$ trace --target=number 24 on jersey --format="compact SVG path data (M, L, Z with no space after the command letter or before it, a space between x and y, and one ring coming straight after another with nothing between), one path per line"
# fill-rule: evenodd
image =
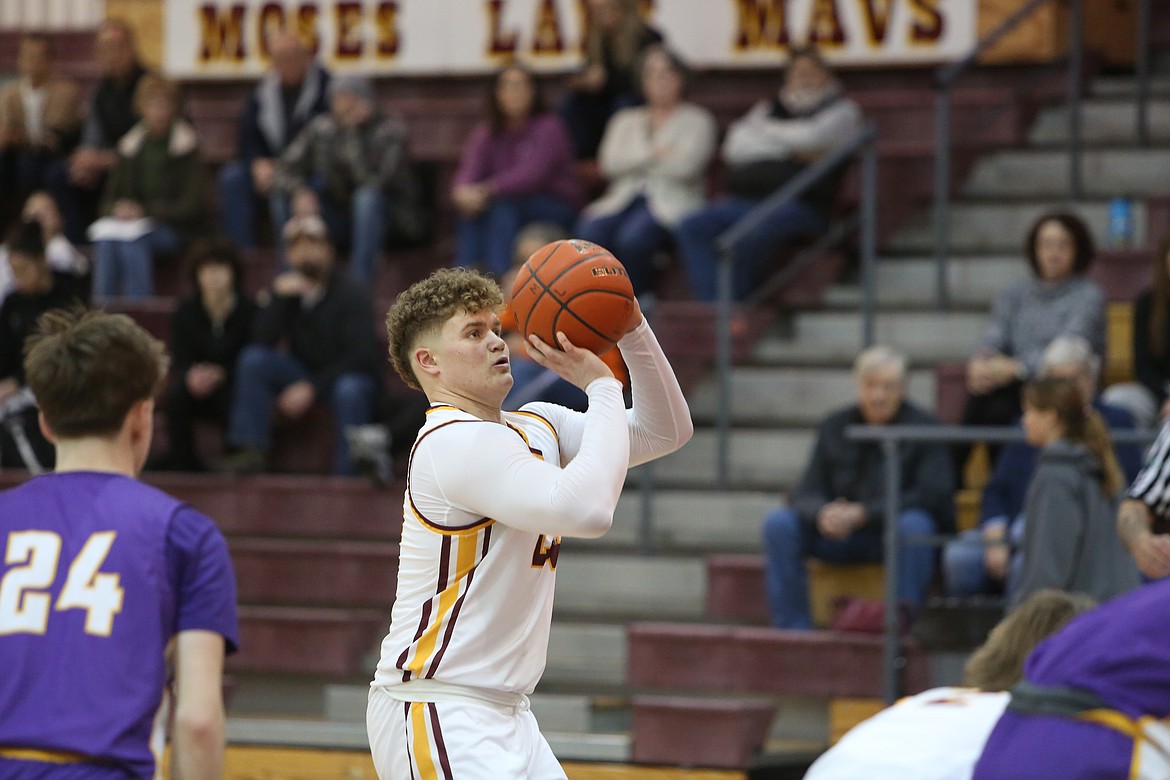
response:
M57 577L62 541L60 536L54 532L29 530L9 533L4 561L9 568L0 581L0 635L21 633L44 634L47 629L52 602L51 588ZM69 566L65 581L55 605L55 611L86 610L85 633L96 636L110 636L114 617L122 610L123 594L119 574L99 572L117 536L114 531L92 533Z

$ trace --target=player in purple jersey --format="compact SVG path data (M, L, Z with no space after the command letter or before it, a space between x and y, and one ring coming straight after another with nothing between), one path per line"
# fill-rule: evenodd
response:
M975 780L1058 778L1062 780L1097 780L1107 778L1130 778L1134 780L1163 780L1170 777L1170 641L1166 638L1170 617L1170 580L1163 580L1139 588L1073 620L1061 631L1037 647L1026 663L1024 681L1013 690L1010 703L989 737L973 776Z
M234 575L223 537L210 519L167 495L136 480L146 458L152 433L153 398L167 370L161 344L123 315L54 311L43 316L25 360L27 382L39 402L42 429L57 450L56 471L0 494L0 758L0 776L6 780L153 777L157 760L151 742L153 725L168 682L168 657L173 657L173 715L171 768L177 778L213 778L222 772L224 729L222 671L225 652L235 649L237 630Z

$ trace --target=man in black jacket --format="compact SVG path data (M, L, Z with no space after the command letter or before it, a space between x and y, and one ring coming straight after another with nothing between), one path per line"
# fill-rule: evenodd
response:
M38 426L36 406L25 404L22 392L25 386L23 358L25 341L34 332L39 316L50 310L85 305L84 283L75 276L52 270L46 261L42 230L39 222L27 221L16 227L6 244L15 287L0 306L0 422L3 426L0 436L0 467L25 467L36 470L30 461L28 447L41 467L50 467L54 460L53 446L45 439Z
M47 187L61 209L66 237L76 245L86 241L85 228L96 218L101 194L108 174L117 160L116 144L140 119L134 100L135 92L140 81L147 72L139 57L133 30L124 20L108 19L97 29L95 51L100 79L90 102L80 144L68 159L53 164L47 174Z
M309 216L292 220L284 229L291 270L278 275L262 301L253 326L253 341L239 356L227 443L238 451L221 461L219 470L234 473L250 473L263 470L270 441L272 407L288 418L300 418L317 402L330 404L335 423L334 474L353 474L345 433L346 427L366 425L371 421L379 385L379 364L372 303L368 290L337 268L323 221L319 217Z
M765 518L763 531L768 596L773 625L783 629L812 629L805 559L810 556L834 563L880 562L883 552L882 528L885 523L884 463L878 443L847 440L845 431L850 425L935 424L934 418L905 401L906 358L888 347L876 346L863 351L854 364L859 402L829 415L820 425L811 459L787 506L777 509ZM947 446L937 443L907 443L901 447L901 511L895 520L903 537L953 531L953 475ZM913 608L922 607L933 576L935 553L933 547L903 543L898 563L898 594L901 601Z
M239 123L239 159L226 164L217 178L221 221L225 233L243 250L256 246L254 231L256 207L260 203L269 204L279 159L290 143L312 119L328 110L327 91L330 75L314 58L308 48L292 31L284 30L274 35L268 44L273 66L261 79L249 96ZM274 218L278 234L283 223Z

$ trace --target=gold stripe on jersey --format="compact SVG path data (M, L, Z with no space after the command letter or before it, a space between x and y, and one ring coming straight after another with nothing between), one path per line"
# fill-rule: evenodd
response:
M412 673L415 677L423 677L423 670L429 666L427 677L432 676L446 644L439 648L439 634L446 626L448 639L458 614L458 606L472 581L475 569L487 551L486 537L490 529L474 535L448 536L443 539L444 549L450 553L441 557L441 561L453 561L455 569L452 577L447 571L440 572L440 591L437 595L438 607L433 616L417 636L413 658L403 667L404 671Z
M438 774L432 756L431 746L427 731L425 716L426 702L411 702L410 707L410 720L413 732L412 745L415 761L420 774L418 780L438 780Z
M449 404L436 404L429 407L424 413L427 414L438 411L463 411L456 406Z
M516 411L510 413L513 414L520 415L540 421L549 429L558 445L559 447L559 436L555 428L549 420L541 415L530 411Z
M23 761L58 764L97 763L105 764L105 761L98 761L86 755L65 751L48 750L28 748L6 747L0 747L0 757Z

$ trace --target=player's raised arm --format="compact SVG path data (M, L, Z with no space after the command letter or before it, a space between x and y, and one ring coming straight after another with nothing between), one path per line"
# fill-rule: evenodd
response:
M532 357L583 387L588 396L588 410L579 416L581 444L572 462L563 469L533 457L525 441L511 428L489 423L464 423L439 430L423 441L414 456L433 458L429 470L443 496L460 507L519 529L567 536L598 537L609 529L629 464L629 434L620 384L597 356L563 341L561 352L534 339ZM461 447L456 437L463 438Z
M628 413L630 433L630 465L634 466L668 454L680 448L692 437L694 429L688 405L674 372L647 321L639 314L636 318L637 324L617 343L630 373L633 406Z
M617 342L630 375L633 405L626 413L630 444L630 467L667 455L681 447L693 436L693 424L685 397L669 362L648 323L639 310L629 331ZM528 406L553 420L560 435L561 451L565 459L576 459L582 445L583 417L580 413L551 404L535 403Z

